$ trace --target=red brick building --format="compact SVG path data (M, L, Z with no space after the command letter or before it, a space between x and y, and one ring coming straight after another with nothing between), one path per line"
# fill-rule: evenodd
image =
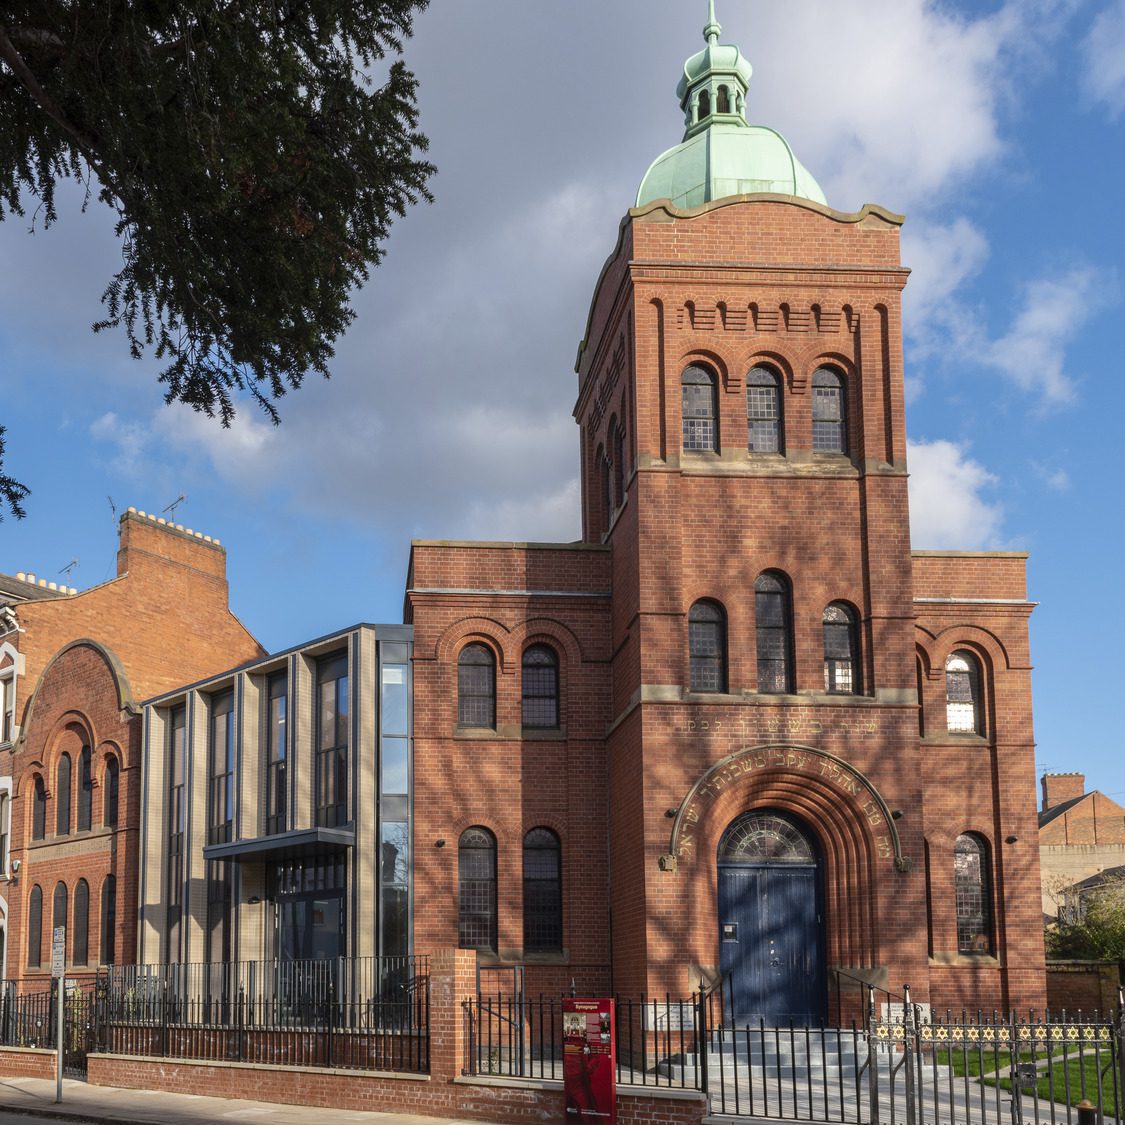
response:
M5 683L5 729L0 748L0 822L7 849L0 847L0 900L3 904L4 940L0 945L0 977L17 978L50 973L52 926L67 926L67 972L94 971L99 965L133 961L136 950L141 723L138 699L261 653L260 646L228 609L225 551L217 540L132 510L121 517L116 579L85 591L48 589L26 574L4 582L0 675Z
M706 48L687 63L679 92L687 126L684 142L653 164L597 283L578 360L583 542L572 545L414 542L406 592L406 621L414 626L415 948L472 946L485 964L523 966L530 991L575 980L579 988L680 995L722 978L738 1011L780 1018L825 1017L831 989L865 980L940 1006L1043 1006L1044 990L1024 554L911 551L909 527L901 301L908 274L898 254L902 217L870 204L854 215L835 211L777 133L745 123L748 65L710 23Z
M1098 790L1087 791L1085 775L1079 772L1057 773L1042 776L1042 805L1038 820L1044 915L1054 919L1075 910L1092 882L1095 889L1107 874L1120 878L1125 866L1125 808Z

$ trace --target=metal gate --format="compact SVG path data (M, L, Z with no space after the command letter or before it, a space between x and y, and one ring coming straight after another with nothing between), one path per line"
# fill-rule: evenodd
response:
M95 982L82 982L67 981L63 1004L64 1021L63 1028L63 1072L66 1077L85 1079L88 1071L88 1054L104 1049L102 1038L105 1025L104 1017L107 980L100 976ZM57 996L58 980L52 983L52 1016L57 1010Z
M879 1125L1101 1125L1125 1120L1125 995L1116 1017L1065 1013L1039 1019L981 1013L937 1016L905 996L876 1005L874 989L867 989L867 1021L846 1029L732 1023L706 1002L699 1005L701 1038L707 1047L699 1053L700 1086L709 1093L712 1115Z

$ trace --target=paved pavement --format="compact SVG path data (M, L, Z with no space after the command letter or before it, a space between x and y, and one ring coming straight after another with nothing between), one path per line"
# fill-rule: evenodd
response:
M153 1091L130 1090L90 1085L83 1081L63 1080L63 1104L55 1104L56 1084L54 1080L0 1077L0 1125L36 1125L34 1118L65 1122L69 1125L114 1125L127 1122L143 1125L210 1125L217 1122L264 1122L270 1125L453 1125L471 1125L463 1120L391 1113L366 1112L285 1105Z

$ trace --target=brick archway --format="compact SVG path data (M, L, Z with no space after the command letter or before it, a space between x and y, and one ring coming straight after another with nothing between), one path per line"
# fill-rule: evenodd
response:
M723 832L741 812L768 808L792 814L814 831L824 864L824 899L828 964L834 967L867 967L882 963L878 918L878 893L912 865L903 854L892 814L876 788L863 774L838 757L811 747L786 744L746 747L708 769L689 790L676 813L667 854L661 857L661 868L677 874L694 918L710 920L716 918L715 877L717 851Z

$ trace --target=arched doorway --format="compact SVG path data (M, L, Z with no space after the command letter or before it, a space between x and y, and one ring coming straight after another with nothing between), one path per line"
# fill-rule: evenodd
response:
M826 1003L822 865L815 837L796 817L773 810L755 810L739 815L724 832L717 851L720 965L734 1020L761 1019L773 1025L817 1023L824 1019Z

